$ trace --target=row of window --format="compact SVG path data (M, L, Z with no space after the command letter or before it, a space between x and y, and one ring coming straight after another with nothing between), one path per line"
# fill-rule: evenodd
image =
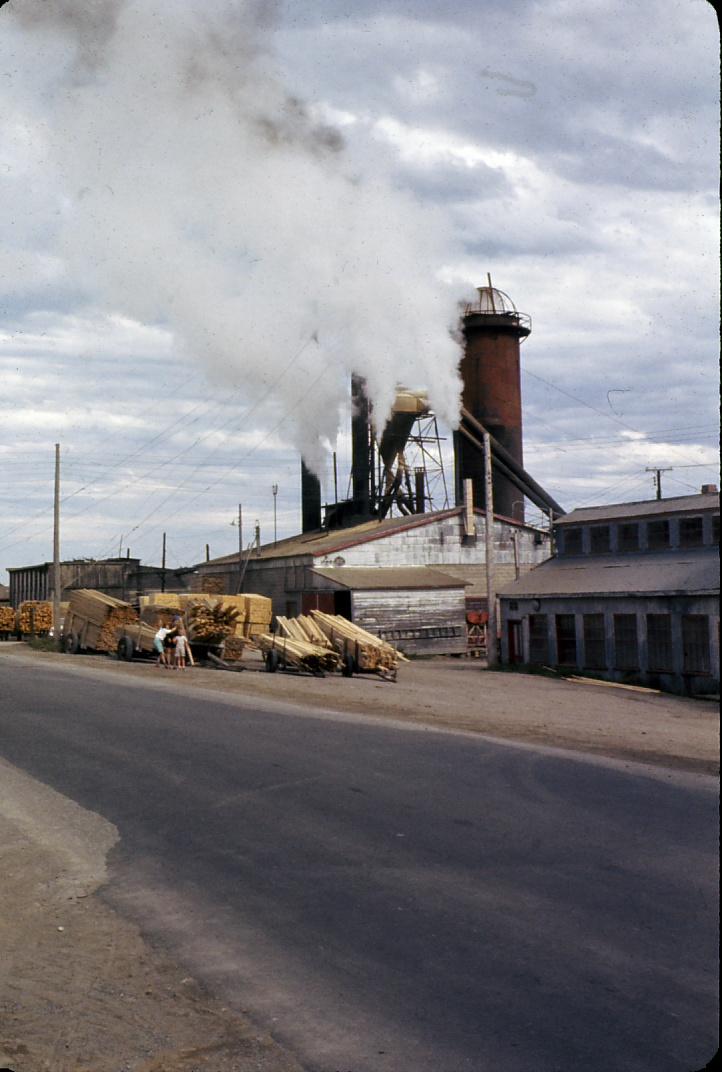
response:
M619 523L615 526L607 525L589 525L589 545L591 553L598 554L610 552L612 548L612 528L616 528L616 550L620 552L631 552L640 550L642 537L641 528L643 523L646 528L646 547L650 550L661 550L671 547L670 519L658 519L645 522ZM678 547L699 547L704 545L704 517L698 516L679 519L678 525ZM580 554L584 552L583 527L572 527L563 529L563 554ZM719 514L712 517L712 543L719 544Z
M575 614L558 614L553 616L557 650L557 666L573 666L582 665L589 670L608 670L605 619L605 614L582 614L583 659L578 660L576 618ZM709 617L705 615L683 615L681 619L682 641L682 673L710 673L710 640ZM673 672L675 668L672 627L672 616L668 614L646 614L647 655L645 670L657 672ZM613 668L622 671L640 671L638 620L637 614L613 614ZM542 665L550 663L548 614L537 614L529 616L529 662Z

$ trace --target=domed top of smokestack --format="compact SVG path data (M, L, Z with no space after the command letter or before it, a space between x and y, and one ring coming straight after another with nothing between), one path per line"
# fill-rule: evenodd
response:
M487 274L488 285L477 288L478 298L476 302L468 303L464 308L464 318L487 317L501 317L520 329L523 338L531 332L531 318L526 314L519 312L509 295L493 286L491 280L490 274Z

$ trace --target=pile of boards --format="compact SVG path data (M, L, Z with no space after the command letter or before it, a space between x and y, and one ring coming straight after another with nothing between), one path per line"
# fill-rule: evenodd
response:
M293 618L277 617L279 633L289 642L303 646L335 652L338 657L338 663L348 675L355 671L375 672L388 679L394 679L400 662L407 660L393 645L359 627L344 617L328 614L313 609L308 617L303 615Z
M304 670L315 675L322 675L328 672L334 672L340 667L341 659L337 652L328 646L295 639L289 636L268 633L260 636L256 642L266 658L267 669L275 669L277 665L284 667L290 666L299 670Z
M0 606L0 634L9 634L16 632L16 616L14 608L10 606Z
M221 608L220 612L212 611L226 626L233 617L233 629L221 629L222 636L214 643L218 643L226 637L234 637L252 640L269 630L272 614L271 600L263 596L249 593L234 595L229 594L175 593L152 592L140 598L141 618L150 622L151 618L159 624L170 624L171 617L176 614L190 618L190 608L197 607ZM200 627L201 631L208 633L207 623ZM170 616L167 622L163 622L164 616ZM167 615L161 615L160 611L166 611ZM236 614L230 615L232 609Z
M52 603L45 601L25 601L20 604L17 615L17 631L24 635L40 635L47 634L53 626Z
M138 614L128 603L96 590L88 589L79 589L71 592L67 611L64 618L63 631L66 641L75 638L78 647L103 652L115 652L117 643L117 632L125 626L138 621Z

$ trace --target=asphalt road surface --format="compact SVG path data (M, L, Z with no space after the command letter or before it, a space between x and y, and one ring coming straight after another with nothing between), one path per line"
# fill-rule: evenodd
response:
M101 673L14 661L0 667L0 755L118 827L105 896L232 1006L246 1010L315 1072L690 1072L704 1067L717 1046L717 794L711 778L655 772L457 734L199 694L110 679Z

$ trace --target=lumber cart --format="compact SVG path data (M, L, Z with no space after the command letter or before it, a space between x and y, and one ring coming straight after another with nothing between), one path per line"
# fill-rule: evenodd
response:
M263 653L266 670L272 673L279 670L301 672L305 672L317 677L324 677L327 672L334 672L339 668L340 658L337 652L329 648L272 633L267 633L257 637L257 646Z
M63 621L62 648L67 654L75 654L85 651L110 653L116 650L116 627L138 620L137 612L126 602L92 589L79 589L71 592L67 610Z
M140 620L117 627L115 633L115 651L119 660L130 661L137 656L155 656L154 639L158 629L144 621Z
M350 677L355 673L376 673L384 680L396 681L399 663L408 661L404 655L388 642L363 629L342 616L330 615L314 609L310 611L312 620L340 656L344 676Z

